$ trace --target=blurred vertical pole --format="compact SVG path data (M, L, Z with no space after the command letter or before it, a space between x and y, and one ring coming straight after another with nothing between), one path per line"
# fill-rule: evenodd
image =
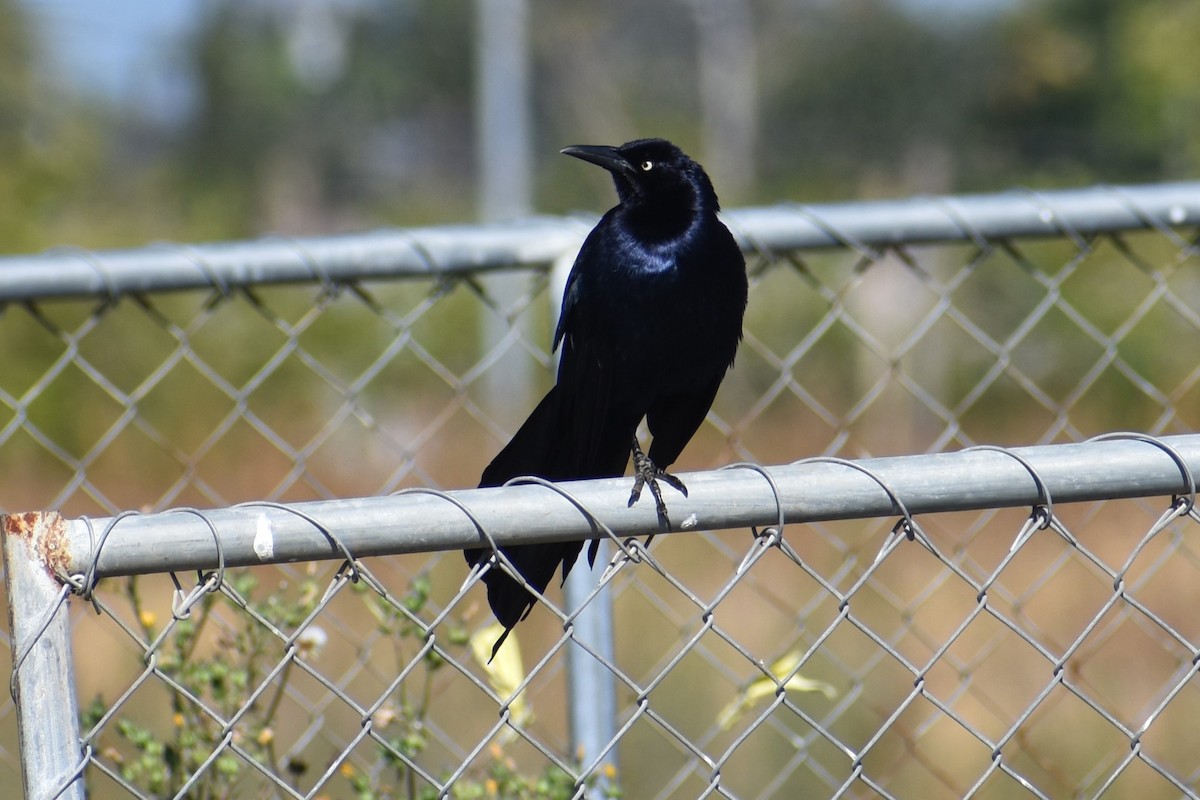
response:
M478 175L477 214L483 223L528 216L532 208L527 20L527 0L476 0L475 144ZM521 351L513 358L505 358L482 376L482 388L488 398L502 398L502 403L518 409L530 404L535 367ZM484 280L489 294L502 312L514 306L528 286L528 281L518 274L499 274ZM485 313L481 330L480 352L486 352L503 340L517 323L503 315Z
M478 212L481 221L487 222L527 215L532 209L532 170L529 83L528 0L476 0L477 51L476 116L476 151L480 177ZM612 673L576 646L568 649L568 682L572 751L586 763L596 758L616 735L615 690ZM575 621L575 635L611 663L613 657L611 598L607 590L585 607ZM489 396L506 398L523 408L532 406L533 369L528 358L487 371L484 388ZM502 308L511 307L528 285L519 275L490 277L487 287ZM565 587L567 608L577 609L594 587L595 576L587 570L576 569ZM490 314L482 327L483 349L489 348L508 334L509 321ZM550 297L552 316L557 314L570 260L564 258L552 275ZM606 760L616 766L615 750ZM604 549L597 560L605 563Z
M532 210L531 151L529 85L530 75L527 24L527 0L476 0L477 44L476 125L475 135L477 159L480 172L478 211L481 221L488 222L527 215Z
M697 32L697 75L702 117L703 147L703 162L710 173L725 205L743 201L755 182L755 151L758 129L757 54L750 3L745 0L691 0Z

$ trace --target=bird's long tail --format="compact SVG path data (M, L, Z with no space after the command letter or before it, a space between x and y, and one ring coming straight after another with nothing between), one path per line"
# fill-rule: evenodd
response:
M479 486L498 486L515 477L526 475L536 475L553 479L572 477L570 468L563 462L564 452L570 450L561 421L560 392L557 387L550 390L506 446L485 469ZM581 551L582 543L578 541L531 545L520 545L503 548L503 553L530 586L540 593L545 591L560 564L564 565L563 580ZM522 583L497 566L493 566L483 576L490 607L505 630L493 647L493 656L512 628L528 614L536 600L535 595ZM486 561L493 553L488 547L464 550L467 563L472 566Z

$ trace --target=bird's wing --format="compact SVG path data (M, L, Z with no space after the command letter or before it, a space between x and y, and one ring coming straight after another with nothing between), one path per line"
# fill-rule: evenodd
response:
M618 476L625 472L633 430L640 420L640 413L633 418L613 405L614 389L619 378L620 355L612 335L611 322L597 307L601 300L596 281L602 265L611 258L604 234L607 229L603 220L582 245L567 281L554 341L555 348L561 348L556 387L560 424L557 441L553 444L553 472L545 477L562 480Z
M557 350L571 326L575 311L579 304L581 290L579 276L590 248L591 236L583 243L566 281L558 322L553 340L552 351Z
M552 352L557 350L567 333L573 311L578 302L578 282L576 278L577 272L574 268L568 278L564 291L563 299L558 322L555 333L552 348Z
M561 422L560 437L553 447L561 451L556 461L558 479L581 479L623 475L628 459L631 438L641 415L624 414L612 403L616 378L617 360L595 336L572 336L569 332L564 341L556 389L560 396Z
M704 420L725 374L723 369L707 384L693 391L673 393L664 397L651 408L646 417L652 439L649 457L660 469L665 469L675 461Z

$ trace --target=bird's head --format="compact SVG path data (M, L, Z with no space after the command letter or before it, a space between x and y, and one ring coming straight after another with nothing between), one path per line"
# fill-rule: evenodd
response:
M717 198L710 181L702 167L671 142L663 139L639 139L616 147L579 145L563 148L562 153L599 165L609 171L613 178L621 204L629 210L643 209L652 213L689 213L718 210Z

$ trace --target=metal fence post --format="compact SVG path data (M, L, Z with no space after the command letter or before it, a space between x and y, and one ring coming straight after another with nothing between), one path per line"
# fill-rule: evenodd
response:
M78 701L76 697L67 602L68 592L52 573L50 561L66 558L64 531L68 524L56 513L29 513L0 517L2 524L6 590L8 599L10 630L14 654L11 690L16 704L25 798L32 800L67 798L82 800L85 796L83 768L87 761L81 756Z
M586 569L586 564L577 565L564 584L565 603L569 612L579 611L574 621L575 637L594 651L602 662L574 643L567 649L570 740L572 752L580 757L584 766L588 766L600 756L616 734L617 709L614 677L608 665L615 663L612 590L610 586L605 586L588 605L581 607L595 588L596 575ZM596 561L597 569L603 569L610 555L608 543L601 540ZM615 746L605 754L604 763L616 768L618 759ZM600 771L600 781L605 780L604 771Z

